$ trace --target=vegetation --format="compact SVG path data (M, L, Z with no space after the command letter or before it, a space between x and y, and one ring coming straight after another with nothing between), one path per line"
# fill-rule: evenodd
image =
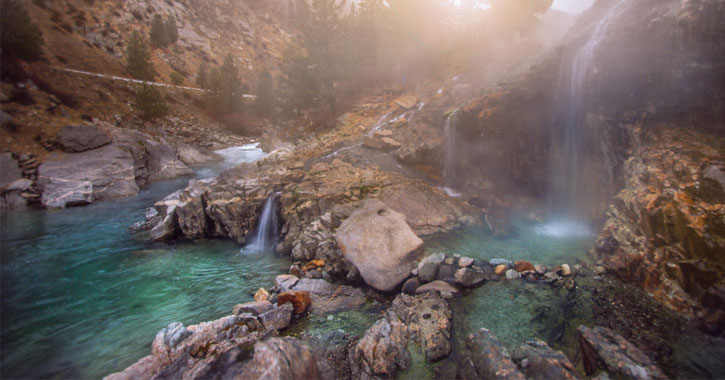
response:
M44 42L42 34L37 26L31 20L22 2L18 0L1 0L0 5L0 48L2 52L2 59L4 63L13 58L19 58L29 61L33 61L41 58L43 54L43 48Z
M168 107L160 92L155 87L148 85L143 85L137 92L134 106L139 113L139 115L142 119L147 121L166 116L168 112Z
M170 81L171 79L172 84L179 86L183 84L184 84L185 80L184 76L179 72L178 71L174 71L169 75Z
M204 89L208 89L209 82L208 77L209 75L208 70L206 64L202 63L199 68L199 70L196 77L195 82L198 87Z
M254 105L257 115L264 117L269 117L273 115L275 106L274 91L274 84L273 79L269 72L265 70L259 75L255 103Z
M151 54L146 41L138 31L134 31L130 37L126 51L126 69L133 77L143 80L152 80L156 75L151 58Z
M175 19L170 16L165 20L159 15L157 14L152 22L150 34L150 39L154 46L162 48L166 47L171 44L173 44L177 41L179 37Z
M232 56L228 55L221 66L210 71L206 80L206 89L210 90L205 96L205 103L210 110L217 118L222 119L232 114L236 114L241 112L242 108L243 95L240 77Z

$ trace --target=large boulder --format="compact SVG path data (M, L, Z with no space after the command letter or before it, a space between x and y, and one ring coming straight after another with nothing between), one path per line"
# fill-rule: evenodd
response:
M409 368L411 360L407 347L408 343L408 330L406 326L393 311L389 311L369 328L356 346L350 351L349 358L353 375L353 378L395 378L396 374Z
M253 358L243 366L240 373L234 373L235 376L224 376L220 378L261 379L320 379L315 354L309 346L291 337L273 338L255 344Z
M336 331L304 333L299 337L307 344L311 347L316 356L318 371L321 379L327 380L348 379L352 378L352 373L348 359L350 351L357 343L358 337L348 334L341 330L334 330Z
M71 153L83 152L110 144L112 141L112 136L108 127L100 124L86 124L84 125L70 125L61 129L57 137L58 142L64 151Z
M193 170L191 169L178 158L175 149L164 140L162 138L158 141L147 139L145 145L148 155L149 180L158 180L174 178L181 176L189 175L193 174Z
M592 375L599 369L603 369L618 378L639 379L667 379L664 373L640 350L621 336L608 328L598 326L591 328L579 325L578 330L585 371L587 375Z
M38 183L43 192L42 202L45 207L63 207L73 204L89 203L95 201L137 194L139 190L135 180L133 159L130 153L115 146L109 145L104 147L80 153L70 154L51 154L38 169ZM92 196L87 196L90 189Z
M395 298L390 309L405 323L408 329L410 339L419 343L422 347L428 362L436 362L448 356L453 348L450 342L452 324L451 320L452 314L447 302L435 292L429 292L424 294L413 296L402 294Z
M424 243L411 229L407 224L405 216L395 211L379 200L368 199L342 223L335 235L337 243L346 258L356 267L367 284L376 289L383 291L391 291L408 277L415 261L419 258Z

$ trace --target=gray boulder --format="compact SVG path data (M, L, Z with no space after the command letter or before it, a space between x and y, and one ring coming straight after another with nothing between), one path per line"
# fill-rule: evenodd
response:
M83 152L110 144L112 141L112 136L108 127L100 124L87 124L83 125L70 125L61 129L57 136L58 142L63 150L70 153L74 153Z
M162 139L155 141L148 138L145 145L148 155L149 180L158 180L174 178L193 174L193 170L191 169L178 158L176 152L172 146Z
M442 264L445 259L445 254L441 253L436 253L428 256L421 261L418 265L418 276L422 282L429 282L435 280L438 273L439 266Z
M319 374L315 354L309 346L294 338L285 337L283 338L272 338L254 344L254 354L251 360L242 367L241 373L234 374L237 376L222 376L218 378L259 379L319 379Z
M9 184L23 177L20 169L17 161L12 157L11 153L2 153L0 156L0 186L4 185Z
M385 315L371 326L357 344L350 352L349 356L350 366L353 374L352 378L394 378L399 371L404 371L410 367L411 358L407 348L408 342L408 330L406 326L394 312L388 311Z
M259 318L265 329L272 330L281 330L287 328L290 324L293 311L293 307L292 303L286 303L259 315Z
M383 291L390 291L395 288L409 276L413 264L418 258L423 247L423 241L415 235L407 223L404 215L393 210L379 200L368 199L341 224L335 235L335 239L344 256L356 267L367 284L376 289Z
M610 329L598 326L591 328L579 325L578 330L585 371L587 375L591 376L599 369L603 369L616 378L641 379L663 379L667 378L661 370L655 366L651 359L631 343Z

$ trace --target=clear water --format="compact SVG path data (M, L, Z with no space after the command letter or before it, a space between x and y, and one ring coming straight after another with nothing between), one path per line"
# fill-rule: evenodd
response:
M290 263L286 260L269 255L255 256L241 255L237 244L227 241L203 241L173 244L145 242L141 236L129 234L128 227L144 217L144 210L166 195L186 185L188 178L153 183L137 196L103 202L83 207L60 210L31 209L3 213L0 219L1 285L1 351L0 378L98 378L123 369L149 353L156 332L171 322L180 321L188 325L229 315L234 304L251 300L251 294L258 288L271 286L274 276L285 271ZM199 177L213 175L231 162L215 164L218 169L202 172Z

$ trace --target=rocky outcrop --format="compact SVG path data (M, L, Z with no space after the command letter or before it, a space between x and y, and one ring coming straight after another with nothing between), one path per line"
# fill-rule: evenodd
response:
M147 165L149 172L148 180L151 181L174 178L181 176L190 175L194 172L177 157L176 150L167 142L162 137L158 141L150 139L145 140L145 147L148 157Z
M507 350L489 330L485 329L481 329L466 338L466 347L468 352L461 361L458 371L457 378L466 380L471 379L491 379L524 380L525 376L521 373L512 360Z
M514 350L512 354L512 360L518 365L521 370L529 380L540 380L557 379L576 380L581 379L576 372L575 367L570 361L562 352L552 350L544 341L537 339L531 339L521 346Z
M408 276L423 247L423 241L415 235L406 222L405 216L395 211L380 201L371 199L363 202L360 208L351 214L341 225L335 234L335 238L344 256L356 267L367 284L376 289L383 291L388 291L392 290L405 280Z
M351 350L355 347L359 338L346 333L341 330L322 333L305 333L300 336L300 339L307 343L312 349L317 359L317 368L321 379L325 380L352 379L352 371L348 359Z
M22 177L22 173L17 162L10 153L2 153L0 156L0 209L7 209L21 207L25 205L26 201L20 194L27 189L31 186Z
M365 379L382 377L383 378L394 378L398 372L403 371L409 368L411 359L407 349L408 341L408 330L406 326L394 312L389 311L369 328L356 346L350 351L349 358L352 370L353 378L361 378Z
M85 124L83 125L70 125L61 129L57 137L58 143L65 152L76 153L98 148L112 143L112 136L109 129L110 125L92 124Z
M452 349L451 341L452 313L446 301L441 296L434 292L429 292L416 296L401 294L396 297L389 310L395 313L408 327L409 338L422 346L427 362L436 362L448 356Z
M647 379L663 379L667 378L660 369L655 366L650 359L635 346L611 330L603 327L589 328L585 326L578 326L579 337L586 374L592 376L598 369L602 369L617 377L642 380Z

